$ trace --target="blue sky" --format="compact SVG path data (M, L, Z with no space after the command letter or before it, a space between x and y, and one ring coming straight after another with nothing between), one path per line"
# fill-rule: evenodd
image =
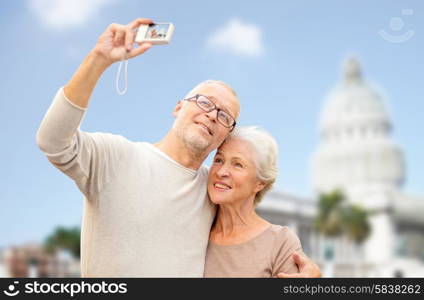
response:
M383 89L394 127L393 138L404 150L407 166L405 193L424 196L424 141L422 137L424 102L424 36L424 5L422 1L306 1L302 0L280 1L130 1L106 0L78 1L29 0L23 1L2 1L0 15L2 34L0 86L2 93L0 104L1 145L0 202L0 247L44 238L57 225L79 225L82 212L82 196L72 181L53 167L39 150L35 141L36 131L57 89L66 83L109 23L127 23L138 17L149 17L156 21L172 21L176 27L171 45L154 47L144 55L129 62L129 88L123 97L115 92L116 64L107 70L95 90L82 129L120 134L132 140L159 141L173 123L171 112L176 102L196 84L206 79L219 79L230 83L240 96L242 108L239 125L261 125L276 137L280 148L280 172L276 188L301 196L310 196L310 158L318 143L317 126L325 96L340 79L342 62L349 54L355 54L361 62L365 77ZM377 34L381 29L396 36L413 29L414 35L404 43L391 43ZM402 30L393 30L400 21L404 21Z

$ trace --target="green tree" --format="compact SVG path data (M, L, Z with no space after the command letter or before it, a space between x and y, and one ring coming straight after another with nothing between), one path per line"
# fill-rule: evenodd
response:
M47 237L44 243L44 245L48 252L52 253L59 249L65 249L72 253L75 258L80 258L80 228L78 227L69 228L61 227L57 227L52 234Z
M356 205L352 205L348 204L343 194L340 190L333 190L335 191L325 194L321 194L319 198L318 209L318 214L315 220L315 226L317 230L325 236L332 237L340 236L340 235L345 234L356 243L361 243L367 238L370 232L370 227L368 219L368 212Z
M358 244L362 243L368 236L370 232L370 227L368 219L368 213L362 208L356 205L350 205L343 210L343 220L345 232L349 238Z

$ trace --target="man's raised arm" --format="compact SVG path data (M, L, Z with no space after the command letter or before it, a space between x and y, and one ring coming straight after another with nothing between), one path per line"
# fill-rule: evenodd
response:
M141 24L148 24L153 22L149 19L137 19L127 25L113 24L109 25L105 31L99 38L95 46L86 57L73 76L63 89L60 89L44 118L37 133L37 143L42 151L49 153L59 152L70 146L71 140L76 132L84 112L88 106L89 99L98 80L103 73L111 64L124 58L130 59L143 53L152 46L150 43L139 43L137 48L133 47L136 30ZM72 105L65 105L64 102L68 102Z
M102 74L111 64L124 58L129 59L142 54L152 46L148 43L139 43L137 48L133 47L135 31L141 24L148 24L153 21L147 19L137 19L127 25L111 24L100 37L95 46L86 57L71 79L64 87L59 89L51 105L45 115L37 132L37 143L40 149L44 152L51 163L75 181L82 192L87 195L99 189L107 176L112 173L113 168L126 148L127 140L122 137L109 134L82 132L79 128L87 109L90 97L97 82Z
M113 24L109 25L105 32L101 35L97 43L91 52L87 56L74 75L64 88L64 92L68 99L76 105L82 108L86 108L93 90L98 80L102 74L111 64L124 58L129 59L137 56L143 53L152 46L150 43L140 43L138 48L133 48L133 46L136 30L141 24L149 24L153 22L149 19L137 19L127 25Z

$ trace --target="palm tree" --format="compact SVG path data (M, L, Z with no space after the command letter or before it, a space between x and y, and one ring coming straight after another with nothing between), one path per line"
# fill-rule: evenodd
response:
M334 242L332 238L343 235L346 235L349 239L353 241L356 248L367 238L370 232L370 226L368 220L368 212L356 205L352 205L348 204L343 194L340 190L335 190L329 193L320 195L318 206L318 214L315 220L315 226L318 231L325 236L330 238L326 249L325 256L327 260L332 261L333 255Z
M319 210L318 215L315 220L315 226L317 230L325 236L334 237L345 234L352 240L358 243L360 243L366 239L370 231L370 226L368 220L368 213L364 209L357 205L350 205L346 203L346 200L343 194L340 190L335 190L329 193L320 195L318 206Z
M350 205L345 208L343 212L343 218L344 222L345 232L349 238L355 242L355 243L360 244L367 238L370 232L370 225L368 221L368 217L369 213L362 208L356 205Z
M319 232L327 236L332 237L339 236L342 232L342 221L340 212L340 208L344 199L342 193L338 190L334 190L333 192L326 194L320 194L319 201L318 205L319 211L318 215L315 220L315 226Z
M69 251L76 258L80 258L80 229L77 227L69 228L61 227L57 227L53 233L46 238L44 245L48 252L52 253L59 249L65 249Z

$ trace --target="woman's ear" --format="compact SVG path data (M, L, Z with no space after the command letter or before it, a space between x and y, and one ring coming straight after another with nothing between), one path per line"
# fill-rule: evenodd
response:
M256 185L255 192L257 193L264 189L266 185L267 184L263 182L258 180Z
M178 101L172 113L175 118L177 117L179 112L183 106L184 104L183 100L179 100L181 101Z

